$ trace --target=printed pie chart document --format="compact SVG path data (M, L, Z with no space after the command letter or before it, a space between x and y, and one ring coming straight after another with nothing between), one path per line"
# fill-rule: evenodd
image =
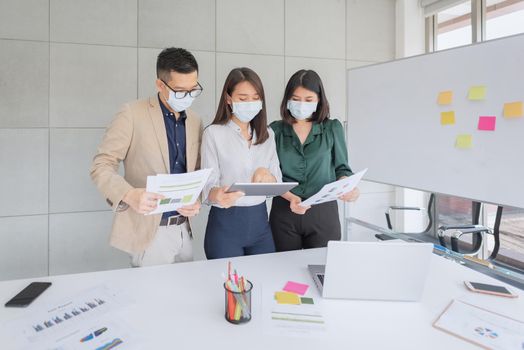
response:
M298 205L306 207L323 203L336 200L341 196L346 193L351 192L358 184L368 169L367 168L346 178L327 184L318 192Z

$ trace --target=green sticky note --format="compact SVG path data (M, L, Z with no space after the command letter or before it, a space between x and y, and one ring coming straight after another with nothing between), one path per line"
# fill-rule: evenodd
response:
M463 135L458 135L456 140L455 147L459 149L470 149L472 146L472 135L466 134L461 134Z
M304 304L314 304L314 302L313 298L305 297L301 297L301 303Z
M468 95L469 100L484 100L486 97L486 87L484 86L474 86L470 87Z
M169 204L171 199L170 198L166 198L161 200L160 201L160 205L162 205Z

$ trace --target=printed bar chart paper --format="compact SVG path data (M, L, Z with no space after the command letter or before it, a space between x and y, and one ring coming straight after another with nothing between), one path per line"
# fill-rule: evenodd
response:
M147 177L146 191L159 194L166 197L158 200L158 207L147 215L175 211L181 207L194 204L198 198L211 173L212 169L203 169L194 172L179 174L173 174L150 176Z

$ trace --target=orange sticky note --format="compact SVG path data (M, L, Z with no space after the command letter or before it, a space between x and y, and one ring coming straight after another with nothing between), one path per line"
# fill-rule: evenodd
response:
M451 125L455 124L455 112L453 111L448 111L446 112L441 112L441 125Z
M441 91L438 96L437 103L440 105L448 105L452 103L453 93L452 91Z
M484 86L472 86L469 90L468 96L469 100L484 100L486 96L486 87Z
M463 135L458 135L456 140L455 147L461 149L470 149L472 146L472 135L466 134L461 134Z
M503 113L505 118L518 118L523 116L523 103L524 102L520 101L519 102L515 102L507 103L504 104L504 113Z

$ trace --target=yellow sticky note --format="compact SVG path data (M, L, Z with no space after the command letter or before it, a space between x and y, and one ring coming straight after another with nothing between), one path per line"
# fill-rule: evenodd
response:
M440 105L448 105L452 103L453 93L452 91L441 91L438 96L437 103Z
M455 124L455 112L453 111L448 111L446 112L441 112L441 125L451 125Z
M504 103L504 117L507 118L518 118L523 116L523 102L518 102Z
M469 90L468 96L469 100L484 100L486 96L486 87L484 86L472 86Z
M275 298L279 304L288 304L297 305L301 304L300 298L297 294L286 292L275 292Z
M472 147L472 135L466 134L461 134L463 135L458 135L456 140L455 147L461 149L468 149Z

